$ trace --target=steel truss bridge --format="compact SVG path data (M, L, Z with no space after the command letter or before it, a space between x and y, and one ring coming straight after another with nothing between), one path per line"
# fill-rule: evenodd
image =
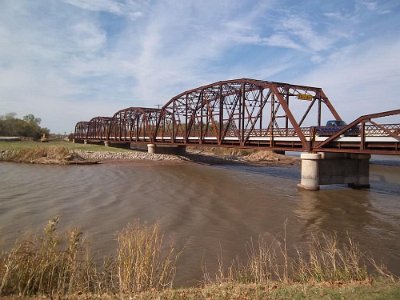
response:
M323 120L343 120L321 88L249 79L237 79L235 80L221 81L186 91L172 98L161 109L138 107L131 107L120 110L111 117L95 117L88 121L78 122L75 127L74 140L101 141L116 143L142 143L159 145L204 145L225 147L258 148L280 151L323 152L337 152L367 154L400 154L400 109L361 116L333 135L328 137L317 136L316 126L323 126ZM359 128L359 136L346 136L346 132L355 126Z

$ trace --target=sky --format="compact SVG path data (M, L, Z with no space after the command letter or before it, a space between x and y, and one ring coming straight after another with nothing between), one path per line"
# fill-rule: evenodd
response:
M111 116L118 110L133 106L157 107L183 91L218 81L239 78L247 78L321 87L345 121L350 122L361 115L400 108L400 0L394 0L201 0L0 0L0 116L13 111L20 117L30 113L42 119L41 125L56 133L73 132L75 123L97 116Z

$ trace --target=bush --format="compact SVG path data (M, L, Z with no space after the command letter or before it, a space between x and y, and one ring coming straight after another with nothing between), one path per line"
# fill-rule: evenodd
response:
M163 237L157 225L149 226L142 225L138 222L127 226L117 235L118 245L116 256L104 258L103 264L97 265L87 246L82 241L82 233L75 228L60 235L57 230L58 218L53 218L46 225L42 234L29 236L17 242L13 248L0 256L0 296L9 295L31 296L33 295L62 296L78 294L127 294L152 290L160 290L172 287L175 273L175 267L178 256L173 246L164 247Z
M10 113L0 117L0 136L16 136L29 137L35 139L39 139L44 134L49 135L49 129L40 127L41 118L37 118L33 115L29 114L25 116L21 119L16 118L16 113Z

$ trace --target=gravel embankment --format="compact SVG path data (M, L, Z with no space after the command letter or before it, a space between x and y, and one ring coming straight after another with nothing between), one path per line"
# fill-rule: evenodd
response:
M151 160L155 161L168 160L172 161L173 160L182 160L182 158L178 156L173 155L161 154L152 154L145 152L134 151L130 152L100 152L86 151L74 150L74 154L75 153L81 157L88 160L95 160L99 161L106 160Z

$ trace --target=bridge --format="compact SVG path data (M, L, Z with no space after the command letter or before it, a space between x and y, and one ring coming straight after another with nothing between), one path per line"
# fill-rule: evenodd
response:
M346 166L351 161L357 161L355 168L360 169L360 162L369 160L371 154L400 155L400 109L361 116L336 132L328 136L321 136L317 129L323 127L323 120L343 120L321 88L243 78L217 82L186 91L172 98L161 109L137 107L126 108L117 112L111 117L95 117L88 121L78 122L75 127L74 140L78 142L103 142L107 145L128 145L132 143L147 144L150 152L156 152L163 147L169 146L181 149L189 145L267 149L274 151L291 151L304 152L302 166L318 161L318 171L313 175L318 177L317 183L311 187L302 179L302 186L315 189L326 182L341 181L358 186L369 186L362 181L353 179L359 175L329 175L346 178L342 180L331 179L323 180L321 174L327 168L319 166L329 160L330 162L342 160ZM348 136L347 132L357 127L357 135ZM345 174L347 170L341 170L339 174Z

